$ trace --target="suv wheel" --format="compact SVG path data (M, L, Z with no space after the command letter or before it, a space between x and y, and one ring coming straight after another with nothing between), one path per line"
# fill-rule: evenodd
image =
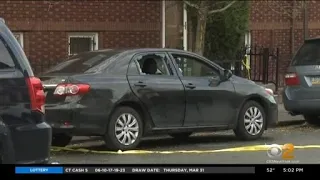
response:
M238 119L239 117L236 129L234 129L234 132L237 137L243 140L253 140L257 139L261 137L265 129L266 123L266 117L265 112L262 106L258 103L254 101L247 101L241 110Z
M136 148L139 143L140 143L142 137L143 131L143 123L140 114L135 110L130 107L121 107L116 109L114 113L112 115L108 125L106 133L104 137L105 142L108 149L113 150L130 150Z
M67 146L71 141L72 140L72 136L71 136L67 134L53 134L52 142L52 146L63 147Z
M320 126L320 120L319 116L315 115L303 115L305 119L309 124L317 126Z
M168 135L172 137L175 139L177 139L182 140L187 138L193 133L191 132L185 132L181 133L172 133Z

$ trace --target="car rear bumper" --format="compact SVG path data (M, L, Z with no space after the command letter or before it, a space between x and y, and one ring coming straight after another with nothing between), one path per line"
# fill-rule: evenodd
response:
M52 131L50 126L47 123L43 122L44 123L26 125L13 128L9 128L2 140L3 144L2 151L5 152L5 157L3 157L3 163L6 164L48 164L50 157L50 151L52 135Z
M53 134L67 134L73 136L90 136L103 135L105 131L105 127L106 119L108 119L108 112L100 111L102 110L94 108L90 109L86 107L88 106L77 104L70 104L67 106L58 106L60 105L54 106L46 107L46 119L48 123L52 128Z
M286 93L284 91L282 98L285 110L294 114L300 114L309 113L313 114L316 113L320 114L319 110L320 104L320 99L313 99L301 100L297 100L289 99Z

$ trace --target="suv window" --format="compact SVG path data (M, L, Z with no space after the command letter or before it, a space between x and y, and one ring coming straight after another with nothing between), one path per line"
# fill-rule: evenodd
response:
M218 70L215 69L201 60L190 56L177 54L171 54L179 68L179 70L182 74L184 76L196 77L213 76L217 76L219 75Z
M10 54L9 48L5 41L0 37L0 70L5 69L11 69L15 67L14 62L12 58L11 52Z
M320 65L320 40L309 40L304 43L298 51L293 59L292 64L293 66L304 65Z

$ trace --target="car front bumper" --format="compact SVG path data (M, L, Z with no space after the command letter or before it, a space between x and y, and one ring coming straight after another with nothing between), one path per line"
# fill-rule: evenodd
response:
M278 121L278 104L274 103L271 103L271 101L268 105L267 112L267 123L266 128L275 127L277 125Z

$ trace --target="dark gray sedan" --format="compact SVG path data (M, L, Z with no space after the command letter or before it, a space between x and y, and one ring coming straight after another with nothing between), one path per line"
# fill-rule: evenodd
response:
M175 138L186 138L195 132L233 129L236 135L243 140L250 140L259 138L267 127L277 122L277 106L272 91L267 90L251 81L232 75L231 71L224 69L206 58L190 52L172 49L133 49L131 50L104 50L88 52L74 56L46 72L41 77L44 84L46 94L46 117L53 129L53 137L52 142L54 146L64 146L68 144L73 136L81 135L90 136L102 136L105 140L107 147L114 150L124 150L136 148L142 137L148 134L159 133L168 134Z

